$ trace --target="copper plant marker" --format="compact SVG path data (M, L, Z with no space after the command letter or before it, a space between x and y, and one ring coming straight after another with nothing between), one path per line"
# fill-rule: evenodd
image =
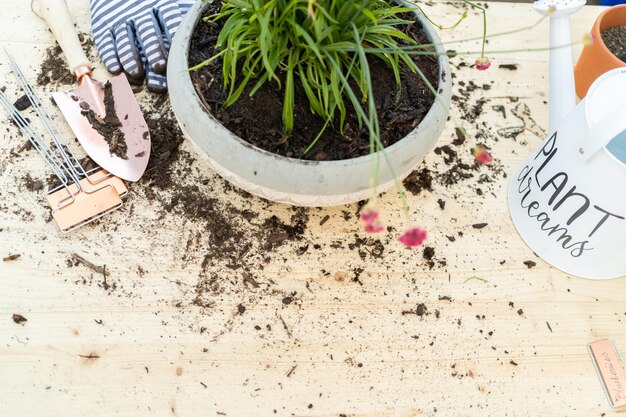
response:
M614 408L619 408L626 407L626 378L622 363L625 362L620 353L614 341L610 339L604 339L589 344L588 349L594 365L603 387L605 394L610 405Z

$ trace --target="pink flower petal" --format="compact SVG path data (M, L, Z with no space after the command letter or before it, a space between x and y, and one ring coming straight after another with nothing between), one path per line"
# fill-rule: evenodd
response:
M486 149L481 147L478 147L473 150L474 157L476 161L476 162L484 164L489 164L493 162L493 158Z
M378 219L380 215L379 211L373 208L364 208L360 213L360 217L359 215L360 220L366 224L366 225L370 224L374 222Z
M427 231L418 227L414 227L404 232L398 239L401 243L410 248L413 247L418 246L424 243L427 238Z
M491 67L491 62L487 57L483 56L476 59L474 67L477 70L482 71L486 70Z
M384 226L379 223L375 222L373 223L369 223L365 224L364 228L365 232L370 233L379 233L385 230Z

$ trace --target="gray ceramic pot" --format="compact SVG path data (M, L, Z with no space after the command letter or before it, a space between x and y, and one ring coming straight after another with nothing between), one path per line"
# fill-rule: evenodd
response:
M256 147L233 134L211 115L199 98L188 71L188 51L192 34L207 5L198 1L184 18L173 41L168 61L168 81L170 98L174 112L183 132L200 156L221 176L233 184L251 193L269 200L300 206L330 206L350 203L366 199L370 196L371 155L341 161L305 161L276 155ZM436 100L432 107L420 124L404 138L385 150L399 180L404 179L424 158L432 150L446 123L451 94L451 87L449 62L445 54L438 57L440 70L439 77L440 100ZM378 183L378 191L384 191L394 186L394 179L390 169L382 162ZM415 14L431 41L437 45L441 42L432 25L420 14ZM445 49L439 45L436 50L443 54Z

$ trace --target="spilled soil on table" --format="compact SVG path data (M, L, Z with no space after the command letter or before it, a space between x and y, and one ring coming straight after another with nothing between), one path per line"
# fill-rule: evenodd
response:
M55 42L54 46L46 49L44 55L44 59L42 63L36 80L38 85L42 86L53 85L72 85L76 83L75 77L69 70L65 56L60 46ZM97 51L94 43L90 35L83 33L78 33L79 40L87 57L91 60L97 59Z
M167 259L154 259L150 251L137 254L143 263L137 266L135 279L116 265L98 265L95 247L87 245L80 252L86 263L67 253L67 267L74 268L78 285L95 285L113 296L136 297L146 275L154 276L155 263L174 262L186 275L172 280L179 294L162 294L165 301L172 304L189 327L202 333L210 332L189 315L190 310L204 315L223 314L221 302L233 299L232 314L245 315L259 303L275 302L283 306L296 306L307 294L318 278L354 286L367 292L370 278L368 273L374 261L379 268L392 268L391 258L406 257L406 262L419 270L447 271L446 246L467 244L465 234L489 229L489 217L478 214L474 223L481 228L451 224L442 240L434 235L425 246L414 251L404 250L395 240L398 231L389 226L386 234L370 235L361 234L358 215L363 203L350 205L336 211L286 207L261 200L243 191L234 188L216 175L199 168L204 163L185 146L182 133L171 110L167 95L153 95L142 89L135 89L151 134L152 146L151 156L146 173L138 183L130 184L131 193L122 214L99 220L87 233L98 232L105 241L112 239L118 229L160 242L159 235L164 231L175 232L181 241L165 243L172 252ZM506 175L498 159L490 166L475 163L471 150L478 145L489 149L500 140L519 141L519 135L529 130L539 137L541 133L523 101L517 97L489 98L492 83L455 82L452 106L469 134L457 130L452 138L443 138L427 163L417 168L404 182L411 207L421 204L423 196L434 197L440 211L448 210L447 202L470 189L479 198L484 198L498 190L498 182ZM278 289L275 269L285 271L295 264L317 264L330 253L350 260L343 273L327 270L322 266L297 292ZM47 59L41 67L49 87L53 89L64 80L59 77L66 63ZM420 318L439 318L440 310L420 308L412 311ZM41 185L36 178L24 179L24 189L41 192ZM334 238L318 239L325 229L349 231ZM507 127L499 129L485 123L485 113L491 113L490 120L497 120ZM473 70L467 63L456 58L456 72ZM142 218L139 212L147 208L155 208L155 217ZM18 155L38 158L34 151L21 151ZM491 70L515 72L510 66ZM56 47L46 57L59 57Z
M298 245L296 252L299 257L313 250L320 250L322 246L309 242L299 245L306 235L309 209L295 209L290 221L284 222L274 215L262 221L259 213L237 207L226 199L220 198L207 190L207 180L199 179L192 183L185 183L184 177L193 174L192 168L197 158L180 148L184 138L173 115L166 95L148 95L142 101L145 117L150 130L152 141L151 157L146 173L138 185L148 201L161 203L164 217L168 215L179 216L190 222L203 225L207 232L209 248L203 257L206 268L213 263L223 261L232 268L251 268L244 255L253 249L259 258L270 260L272 250L286 243ZM439 186L451 187L462 181L481 176L479 182L486 184L503 174L497 164L486 168L494 175L485 174L486 167L474 162L471 153L472 146L477 144L490 148L485 142L469 138L457 130L455 139L450 144L437 147L435 152L443 161L445 169L419 168L403 182L410 194L417 195L423 192L436 192ZM480 93L490 91L491 84L477 85L471 82L467 85L461 81L458 91L453 97L453 101L461 110L461 118L469 123L475 123L480 117L488 101ZM348 250L356 251L363 260L383 255L388 238L355 236L355 240L347 245ZM42 68L42 74L60 74L65 62L54 61L58 56L58 46L48 49ZM211 28L203 26L196 37L197 46L206 54L210 51L206 44ZM429 248L425 254L428 268L445 266L445 259L437 259L433 248ZM243 191L234 189L227 183L217 180L227 193L234 193L244 199L257 199ZM344 211L344 221L354 225L361 205L357 205L355 209ZM200 237L190 238L189 246L204 246L199 243ZM439 199L440 209L445 210L445 199ZM431 76L435 76L437 68L435 63ZM483 191L477 187L477 194L482 195ZM55 76L51 76L47 82L52 83ZM462 63L459 68L468 67ZM196 75L202 77L200 70ZM204 44L198 40L204 38ZM211 184L209 191L215 188ZM204 59L206 55L196 58Z
M37 83L42 86L50 84L73 85L76 81L74 75L68 70L61 47L57 44L56 46L46 49L45 58L41 66L40 71L37 77Z

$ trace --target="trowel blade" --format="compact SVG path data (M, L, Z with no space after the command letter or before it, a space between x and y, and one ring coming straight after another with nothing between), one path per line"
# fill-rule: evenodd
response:
M115 175L127 181L138 181L143 174L147 166L151 149L151 143L149 130L132 90L125 75L121 74L110 79L110 92L114 101L114 108L120 123L119 129L124 135L113 135L97 130L86 114L91 109L97 116L97 120L104 120L106 115L105 102L105 84L99 82L88 76L83 76L79 88L69 93L58 92L53 94L54 99L80 143L90 157L100 166Z

